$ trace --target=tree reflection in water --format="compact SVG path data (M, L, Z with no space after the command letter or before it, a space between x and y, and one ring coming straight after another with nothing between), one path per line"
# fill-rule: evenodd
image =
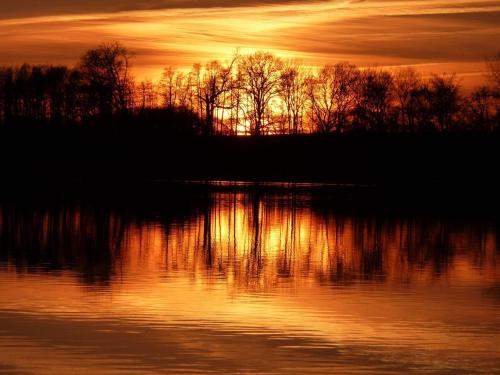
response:
M263 291L272 289L285 282L290 284L312 282L336 286L365 282L376 283L404 282L445 277L450 272L473 273L481 270L494 273L499 254L498 228L494 221L486 219L463 219L439 215L380 213L375 210L353 210L337 206L314 194L294 192L267 193L256 190L248 192L225 191L219 192L208 191L196 196L196 204L188 204L190 197L174 198L151 208L117 207L90 204L77 200L47 205L2 204L0 208L0 262L14 266L18 273L69 270L76 271L83 283L105 287L130 272L185 272L203 276L207 281L224 279L238 288ZM455 267L455 262L461 262L461 267Z

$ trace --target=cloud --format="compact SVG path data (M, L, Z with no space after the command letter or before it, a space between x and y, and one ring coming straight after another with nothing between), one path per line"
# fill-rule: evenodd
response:
M496 51L500 37L500 6L497 1L464 0L460 1L436 0L383 1L379 0L353 1L333 1L290 3L277 1L270 5L207 8L211 4L222 4L224 0L199 2L192 0L186 3L204 5L205 9L159 9L144 11L107 12L79 14L65 14L0 20L0 64L10 64L23 62L50 63L56 62L68 64L75 62L85 49L101 41L120 40L136 53L135 68L143 76L156 77L165 65L189 66L196 62L215 58L226 59L238 48L243 52L266 49L285 57L302 58L306 64L313 65L348 60L361 65L404 65L431 66L438 70L455 70L466 75L480 76L484 57ZM166 1L148 1L149 7ZM171 7L175 2L168 2Z
M67 14L75 14L125 11L140 10L175 9L186 9L199 8L203 9L219 7L235 7L259 5L291 3L294 0L123 0L119 1L113 0L46 0L42 1L38 0L18 0L16 1L4 1L0 2L0 19Z

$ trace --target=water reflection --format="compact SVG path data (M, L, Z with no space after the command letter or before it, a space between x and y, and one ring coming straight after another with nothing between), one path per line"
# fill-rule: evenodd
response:
M499 267L500 246L498 221L490 217L429 215L337 205L327 194L294 192L230 191L169 192L168 197L154 197L147 203L94 201L67 199L53 203L14 201L0 203L0 354L0 373L64 374L75 368L84 373L246 372L250 373L413 372L500 372L500 353L496 343L500 340Z
M317 203L310 195L291 193L287 194L233 193L206 193L195 209L186 208L186 212L164 210L159 214L99 208L82 204L67 204L57 207L24 207L3 205L0 211L0 258L3 263L13 265L17 272L71 270L77 271L84 283L106 285L119 280L124 273L140 271L146 263L156 264L158 272L180 271L203 274L203 279L224 278L241 288L272 288L275 284L286 280L296 282L313 279L322 284L343 285L359 282L412 282L419 278L440 278L452 273L454 277L471 277L475 274L495 278L500 246L498 226L495 221L460 219L439 216L379 215L372 213L354 213Z

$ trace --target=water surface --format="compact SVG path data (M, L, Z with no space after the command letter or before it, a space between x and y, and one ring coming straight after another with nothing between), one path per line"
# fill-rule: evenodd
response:
M270 192L213 190L169 192L138 203L132 199L110 200L72 198L44 200L4 199L0 205L0 374L80 374L240 373L500 373L500 222L490 215L460 214L438 211L367 208L350 196L350 204L340 205L325 192L301 192L288 190Z

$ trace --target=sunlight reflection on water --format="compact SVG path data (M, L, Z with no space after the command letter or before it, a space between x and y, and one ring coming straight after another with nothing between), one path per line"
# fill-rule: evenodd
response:
M499 234L497 222L490 218L454 218L444 215L381 214L376 212L342 209L309 194L282 191L270 194L214 191L195 196L175 197L160 207L105 206L74 201L48 205L0 204L0 373L66 374L75 372L104 374L185 372L316 373L456 372L485 373L500 372L500 353L497 343L500 337Z

